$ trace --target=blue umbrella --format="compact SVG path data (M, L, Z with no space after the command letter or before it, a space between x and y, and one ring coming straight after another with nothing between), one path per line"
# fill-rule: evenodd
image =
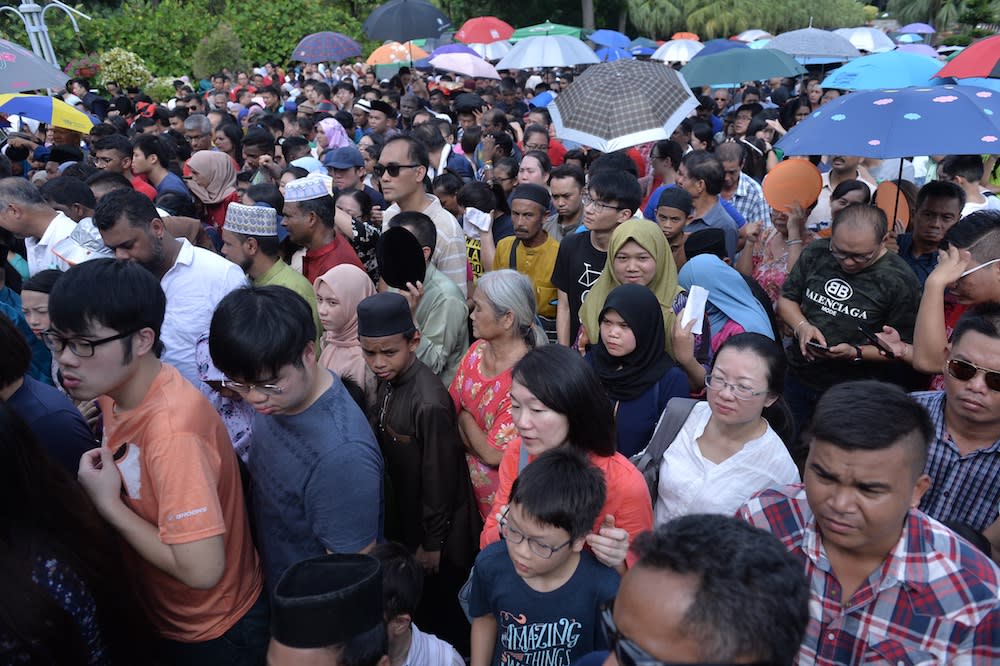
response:
M444 54L454 54L456 53L474 55L472 56L482 57L479 53L467 45L460 43L453 43L440 46L433 50L429 55L428 60Z
M929 25L929 24L917 22L908 24L899 29L897 32L902 33L927 34L932 34L936 32L933 26Z
M640 46L630 46L628 50L633 56L650 56L655 53L655 49L647 46Z
M863 91L844 95L826 104L799 123L776 145L787 155L848 155L883 159L932 154L988 154L996 152L1000 144L1000 93L978 87L946 85L926 88Z
M621 48L603 47L595 51L596 55L601 59L601 62L612 62L621 59L634 59L634 55L629 51Z
M698 53L694 55L692 59L704 56L720 53L734 49L744 49L748 48L747 44L737 41L722 39L713 39L704 43L704 47Z
M846 90L871 90L883 88L898 88L912 86L933 86L932 78L944 64L935 58L899 51L891 51L884 53L869 55L850 61L831 73L822 83L822 87Z
M588 38L591 42L600 46L604 46L619 49L625 49L630 45L631 41L627 36L618 31L606 29L599 29L592 33Z
M899 43L916 43L923 42L923 38L919 34L911 33L906 33L898 36L895 40Z
M350 58L362 56L362 51L360 45L348 36L334 32L319 32L304 37L296 46L292 53L291 60L301 62L311 63L326 62L341 62Z

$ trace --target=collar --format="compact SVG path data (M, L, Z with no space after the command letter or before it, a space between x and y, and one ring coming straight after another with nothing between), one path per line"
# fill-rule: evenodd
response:
M416 377L419 360L415 357L409 367L394 380L389 383L392 388L395 389L401 386L411 383Z
M278 258L276 262L263 274L255 280L253 280L254 283L264 285L269 284L279 273L283 272L287 265L281 258Z
M338 249L340 245L339 243L340 235L335 233L333 240L329 243L315 250L307 249L304 256L311 259L326 255Z
M751 192L750 177L741 171L737 186L734 192L734 198L739 197L744 197L749 196Z
M64 213L57 210L55 215L50 221L45 231L36 244L46 246L52 244L53 236L61 233L63 229L69 228L70 232L75 228L76 223ZM68 235L68 233L61 235L63 236Z

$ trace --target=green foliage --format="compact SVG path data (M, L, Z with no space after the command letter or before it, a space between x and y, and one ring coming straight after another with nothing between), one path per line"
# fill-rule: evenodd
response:
M889 0L887 7L889 12L902 24L913 22L926 22L936 27L939 33L946 31L957 22L959 17L965 9L966 0Z
M150 83L144 87L143 92L150 96L157 103L165 103L175 96L175 89L173 85L174 77L162 77L155 79Z
M244 57L240 38L227 23L220 23L214 31L201 40L192 57L192 66L194 75L199 79L207 78L213 73L227 68L231 71L247 70L247 66Z
M970 35L962 34L960 35L954 35L944 38L941 43L946 46L960 46L964 47L970 45L974 39Z
M864 5L863 9L866 23L869 23L873 21L878 17L881 12L877 6L868 4L870 5Z
M101 68L98 78L101 85L105 85L108 81L113 81L123 88L134 87L142 87L151 81L152 77L141 57L134 53L119 47L115 47L101 54Z

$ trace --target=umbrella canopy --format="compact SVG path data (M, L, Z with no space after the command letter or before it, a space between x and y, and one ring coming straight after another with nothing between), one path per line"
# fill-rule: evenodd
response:
M548 107L558 136L605 152L609 152L648 142L666 139L680 123L698 104L683 78L671 68L655 62L631 60L620 60L590 67Z
M545 36L569 36L579 39L582 34L582 28L554 23L547 21L543 23L516 29L509 41L516 42L530 37Z
M991 78L1000 78L1000 35L976 41L953 58L937 73L937 77L951 77L959 79L976 77Z
M898 43L919 43L924 41L922 36L918 34L912 33L905 33L907 34L902 34L895 38Z
M611 62L622 59L634 59L634 55L631 51L619 48L606 47L602 47L594 51L601 62Z
M789 77L804 73L806 70L790 56L783 52L770 49L741 49L695 58L681 70L686 81L692 86L713 85L738 85L743 82L763 80L773 77Z
M17 44L0 38L0 91L13 92L46 88L62 88L70 77L43 59Z
M469 43L489 43L510 38L514 32L514 27L497 17L489 16L472 18L466 21L455 34L455 39L460 42Z
M944 64L935 58L898 51L891 52L869 55L850 61L831 73L822 83L822 87L846 90L871 90L883 88L903 88L911 86L919 86L926 87L932 84L931 80Z
M0 113L11 115L20 115L49 125L83 133L87 133L95 125L90 117L79 110L57 98L40 95L12 94L0 94Z
M686 40L701 41L698 35L691 32L676 32L671 36L671 40L685 39Z
M884 159L916 155L941 154L986 154L995 152L1000 141L1000 93L976 87L947 85L938 87L863 91L842 96L826 104L792 128L777 145L788 155L849 155Z
M626 49L631 45L631 40L625 35L618 31L606 29L599 29L592 33L588 38L593 44L619 49Z
M496 42L481 44L469 44L470 47L484 59L490 61L498 61L511 51L512 45L506 41L498 41Z
M644 56L648 57L653 55L655 53L655 49L650 47L640 46L631 46L626 50L634 56Z
M769 48L783 51L799 59L804 59L816 64L835 62L842 62L861 55L857 48L845 37L828 31L811 28L806 28L783 33L774 37L768 45Z
M433 5L423 0L390 0L371 12L362 27L368 38L376 41L387 40L406 41L419 38L437 38L452 26L450 20Z
M414 45L405 45L398 42L391 42L379 47L372 52L366 61L370 65L402 65L413 62L420 59L427 58L428 54L422 49Z
M904 26L897 31L899 33L924 34L932 34L936 32L934 27L925 23L915 22L917 23L911 23Z
M595 53L584 43L578 39L567 35L554 35L550 36L532 37L521 40L512 47L509 53L496 64L497 70L512 69L526 69L540 67L568 67L580 64L592 64L600 62Z
M651 59L667 62L673 62L686 63L691 60L694 56L704 48L704 45L697 41L684 39L668 41L661 46L652 54Z
M660 44L654 40L648 38L642 37L638 37L630 42L629 47L630 48L644 47L653 49L654 50L659 47Z
M753 42L760 39L768 39L774 36L762 29L750 29L742 32L737 35L737 40L747 43Z
M897 46L883 31L870 27L857 27L855 28L843 28L835 30L835 33L845 37L860 51L865 51L871 53L881 53L891 51Z
M460 53L442 54L429 60L429 64L435 68L456 73L466 77L500 80L500 76L495 67L478 56Z
M312 34L305 37L297 44L292 53L291 60L308 63L331 62L339 62L362 55L362 50L359 44L348 36L339 33L326 31Z
M902 44L897 47L896 51L903 53L910 53L935 58L939 56L938 51L931 46L926 44Z
M760 49L767 48L770 43L772 38L762 38L749 43L748 48L756 50L756 49Z
M438 47L431 52L429 57L434 58L440 55L447 54L462 53L479 57L481 57L478 52L469 46L462 44L448 44Z
M737 41L721 39L714 39L704 43L704 48L699 51L694 57L705 57L731 50L744 49L748 48L747 44Z

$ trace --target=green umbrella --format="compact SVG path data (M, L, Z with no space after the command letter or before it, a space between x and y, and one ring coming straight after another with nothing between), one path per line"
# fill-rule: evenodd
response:
M553 23L546 21L544 23L517 29L509 41L513 42L530 37L540 36L563 35L571 36L580 39L583 31L582 28Z
M795 76L806 71L792 56L780 51L765 48L760 50L742 49L732 49L724 52L692 59L681 71L687 83L693 86L712 85L716 86L721 85L737 86L746 81L757 81L775 77Z

